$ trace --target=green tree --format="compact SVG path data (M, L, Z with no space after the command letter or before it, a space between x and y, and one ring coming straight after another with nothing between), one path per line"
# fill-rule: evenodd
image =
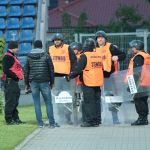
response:
M87 18L87 13L85 12L81 12L79 16L79 17L77 25L77 29L78 27L77 32L81 32L80 33L85 31L84 27L85 28L86 27L88 16Z
M127 32L132 31L135 27L140 26L142 22L141 23L142 16L141 16L136 8L132 6L122 5L121 4L117 10L116 9L115 16L116 16L116 20L110 23L110 26L114 25L113 26L114 28L121 32Z
M63 12L61 16L62 26L64 28L70 28L71 26L71 17L67 12Z

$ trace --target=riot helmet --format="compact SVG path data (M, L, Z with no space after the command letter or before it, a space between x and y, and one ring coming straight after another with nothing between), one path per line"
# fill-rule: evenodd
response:
M52 41L57 40L59 40L64 41L64 37L61 33L57 33L53 35L52 40Z
M136 48L136 50L144 50L144 45L143 41L139 40L131 40L133 41L129 42L129 45L132 49L133 47Z
M82 44L78 42L72 42L69 47L71 50L78 50L78 52L81 52L82 50Z
M95 39L97 40L98 37L102 37L106 39L107 41L107 36L105 32L101 30L99 32L98 30L95 34Z
M86 39L83 45L83 50L86 51L93 51L94 48L95 50L96 45L94 39L90 38L89 38L87 39Z

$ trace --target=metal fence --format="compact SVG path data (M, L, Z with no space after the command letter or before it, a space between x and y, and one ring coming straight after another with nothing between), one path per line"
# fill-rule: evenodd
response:
M150 32L149 32L143 31L145 32L141 32L125 33L110 33L106 34L108 35L108 41L112 41L110 42L118 46L120 50L125 52L127 54L126 59L125 61L121 62L120 67L122 69L127 69L127 68L129 61L132 56L133 55L128 53L129 47L129 42L132 40L141 40L145 43L144 44L145 51L150 52ZM77 41L82 43L86 40L84 39L90 38L94 38L95 34L87 34L83 33L85 34L75 34L75 41Z

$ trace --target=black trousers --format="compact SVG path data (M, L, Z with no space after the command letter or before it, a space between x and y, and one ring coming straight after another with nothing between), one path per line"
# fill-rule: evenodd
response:
M147 99L148 101L148 96L144 96L142 97L138 97L134 98L135 105L136 111L138 114L140 118L144 118L148 116L149 111L148 104Z
M19 103L20 91L19 87L18 82L11 79L10 80L6 80L5 83L5 87L4 91L5 95L5 118L6 122L12 122L10 121L15 120L19 119L17 107Z
M82 114L83 122L92 123L99 123L100 125L101 121L101 103L100 98L101 92L100 87L90 87L83 85L82 87L83 93L83 97L82 110Z

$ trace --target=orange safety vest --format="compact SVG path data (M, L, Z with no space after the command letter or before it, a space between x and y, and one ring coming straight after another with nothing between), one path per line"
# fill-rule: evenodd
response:
M71 67L70 62L69 54L68 49L69 45L65 44L62 45L64 46L57 48L54 46L50 46L49 49L49 53L52 59L52 60L54 67L54 72L56 73L63 74L67 74L67 76L70 72Z
M110 51L110 47L111 43L106 42L106 45L103 47L96 47L96 50L102 58L103 64L103 70L109 72L111 71L112 59L111 60L112 56Z
M82 81L80 81L79 75L75 78L75 82L77 86L82 84ZM80 57L81 54L77 54L76 57L77 57L77 61L79 61Z
M117 74L119 69L119 65L118 61L114 61L114 73Z
M142 56L144 59L144 65L143 63L140 79L140 86L150 86L150 55L144 52L140 52L136 54L130 61L128 69L127 75L133 75L133 70L134 62L134 58L138 55Z
M23 71L20 63L18 59L10 53L7 52L5 55L7 55L13 57L15 61L14 62L13 66L8 70L12 71L19 79L19 80L23 80L24 78Z
M98 54L100 53L94 52L85 52L84 54L86 55L87 59L87 63L85 69L83 71L83 78L84 84L91 87L98 86L102 86L104 81L102 66L102 59L100 55Z

